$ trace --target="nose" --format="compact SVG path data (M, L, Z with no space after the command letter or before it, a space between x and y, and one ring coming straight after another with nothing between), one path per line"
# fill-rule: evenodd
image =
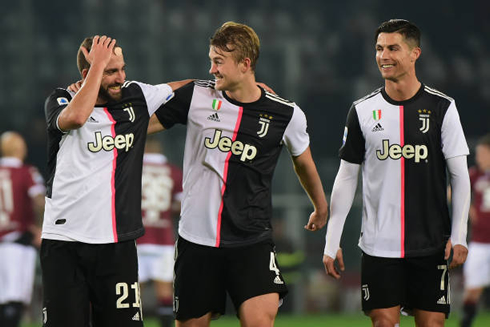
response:
M209 73L213 75L217 73L217 66L213 63L211 63L211 67L210 68Z
M125 71L121 71L117 72L116 80L115 81L120 84L124 83L125 79L126 79L126 75Z

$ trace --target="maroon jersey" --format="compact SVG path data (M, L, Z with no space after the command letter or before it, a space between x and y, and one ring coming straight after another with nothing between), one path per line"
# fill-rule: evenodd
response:
M173 214L174 202L179 201L182 191L182 171L177 167L167 162L164 154L144 154L143 166L142 185L142 210L143 224L145 228L145 234L136 241L140 244L174 245L175 240L174 233Z
M24 164L16 158L6 157L0 159L0 240L6 235L15 232L25 232L29 226L35 223L35 218L33 208L32 198L37 195L45 192L43 178L35 167Z
M486 243L490 243L490 171L483 172L475 167L471 167L470 170L470 175L473 199L472 204L475 210L476 217L477 217L476 221L472 223L471 232L471 239L473 242Z

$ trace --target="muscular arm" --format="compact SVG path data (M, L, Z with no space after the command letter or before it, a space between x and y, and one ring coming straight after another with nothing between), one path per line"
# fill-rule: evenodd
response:
M303 187L307 193L315 209L311 215L307 225L304 227L308 230L315 231L321 229L326 223L328 215L328 205L321 181L311 154L309 146L302 154L296 157L292 157L295 171Z

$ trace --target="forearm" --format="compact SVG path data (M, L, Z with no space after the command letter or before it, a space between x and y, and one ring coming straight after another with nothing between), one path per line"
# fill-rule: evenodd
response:
M308 195L315 209L319 214L323 215L328 213L328 205L322 183L315 165L311 156L309 147L301 156L293 158L294 168L296 173L302 186Z
M90 69L80 89L73 98L65 109L60 114L58 121L59 127L64 131L80 128L87 120L92 112L97 100L103 73L105 67L101 64L94 64Z
M360 165L350 163L342 160L333 186L330 203L330 217L327 228L325 249L324 250L324 254L334 258L340 246L340 242L345 221L353 202L357 186Z
M466 156L458 156L447 160L447 165L451 180L452 196L452 222L451 241L453 246L459 244L467 247L467 225L471 196L471 188L467 165L467 160Z
M194 79L184 79L186 80L176 81L168 82L167 84L171 87L173 91L174 91L179 88L185 85L194 81Z

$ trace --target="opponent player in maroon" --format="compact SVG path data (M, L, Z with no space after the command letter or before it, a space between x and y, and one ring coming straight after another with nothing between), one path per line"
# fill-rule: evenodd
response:
M19 326L24 306L29 304L31 300L34 278L36 258L36 250L33 245L40 243L39 219L36 219L36 213L39 217L44 207L44 196L45 190L43 178L35 167L23 163L27 154L26 143L20 134L13 132L4 132L0 137L0 145L2 156L0 160L0 296L0 327L14 327Z
M172 327L174 322L172 303L173 290L172 286L173 276L175 232L174 220L180 212L180 200L182 193L182 170L169 162L163 153L160 141L155 136L149 136L146 142L143 160L142 189L142 208L143 224L145 228L145 235L137 240L139 279L144 293L147 282L152 281L155 288L157 303L156 313L162 327Z
M480 298L484 288L490 286L490 134L487 134L478 141L475 154L476 166L470 168L470 175L472 191L472 203L470 209L471 239L469 246L469 252L467 260L464 266L465 290L464 297L463 318L461 322L461 327L470 327L476 315L478 302Z

